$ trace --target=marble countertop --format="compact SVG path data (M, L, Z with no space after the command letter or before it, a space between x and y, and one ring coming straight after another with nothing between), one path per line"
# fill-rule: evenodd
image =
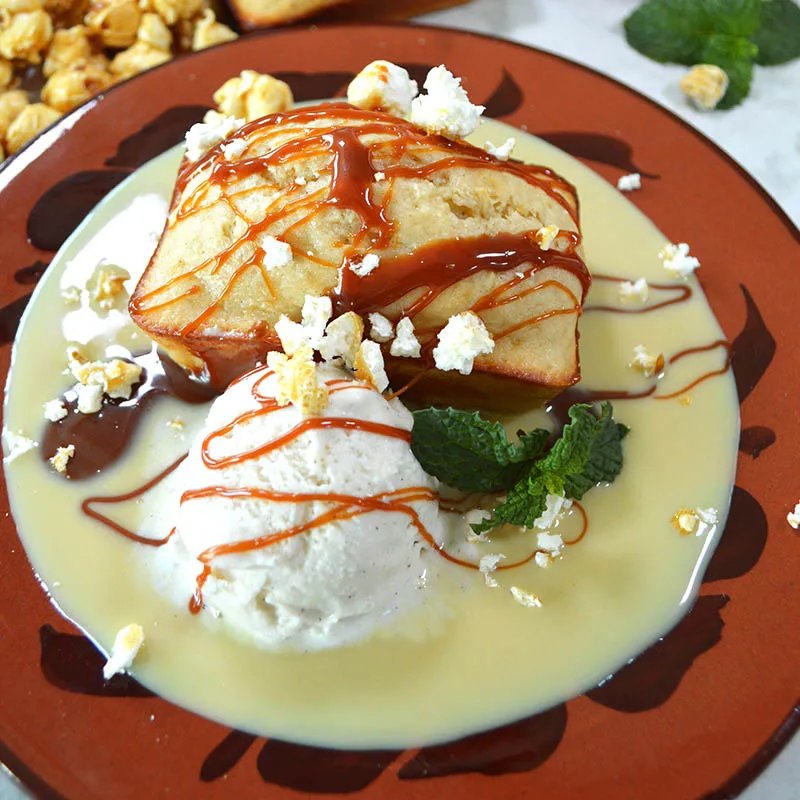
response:
M419 17L419 22L490 34L561 55L609 75L670 109L719 145L757 179L800 228L800 59L779 67L757 67L750 94L744 103L727 112L704 112L691 107L677 85L686 67L653 63L626 44L621 22L642 2L639 0L475 0L467 5ZM800 735L796 736L765 772L742 796L739 800L800 800Z

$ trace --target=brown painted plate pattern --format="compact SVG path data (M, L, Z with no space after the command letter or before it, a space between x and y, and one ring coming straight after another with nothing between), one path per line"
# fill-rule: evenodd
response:
M200 119L216 86L245 67L275 74L290 83L298 101L341 94L352 75L373 57L403 63L419 81L431 66L443 62L464 79L472 98L486 105L488 115L536 134L578 157L613 183L624 172L639 171L651 180L630 198L674 241L688 241L704 263L699 278L733 347L732 365L741 402L742 428L738 473L729 522L693 610L670 634L600 687L532 718L450 744L414 751L338 752L261 739L228 729L169 704L124 676L104 685L99 675L103 659L83 636L50 605L31 572L8 511L7 497L0 493L0 686L0 758L36 795L44 798L283 797L357 794L364 798L533 797L673 800L734 798L758 774L800 725L800 602L796 585L798 538L784 519L799 492L794 475L800 439L795 397L800 386L800 363L794 354L800 233L762 190L718 148L664 109L608 78L557 57L499 40L435 28L366 25L258 34L148 72L78 109L0 168L0 379L5 380L15 328L33 286L56 250L97 201L144 162L179 141L190 124Z

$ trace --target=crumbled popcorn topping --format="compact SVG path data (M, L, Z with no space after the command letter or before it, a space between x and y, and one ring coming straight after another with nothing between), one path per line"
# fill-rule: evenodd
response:
M546 251L549 250L559 233L559 228L554 225L548 225L540 228L535 232L534 236L537 243L542 251Z
M472 104L461 85L461 79L454 76L442 65L430 70L423 85L427 94L416 97L411 104L410 121L430 133L439 134L452 138L464 138L476 130L485 107Z
M546 568L550 566L553 562L553 556L546 552L536 552L534 558L534 562L538 567L542 568Z
M118 631L113 644L111 653L103 669L103 678L108 680L117 674L126 672L130 668L144 641L145 635L142 626L137 624L130 624Z
M642 184L641 181L641 175L638 173L630 173L632 174L627 174L620 177L617 182L617 187L620 192L630 192L641 189Z
M186 151L186 159L191 162L197 161L208 151L225 140L233 133L245 124L245 119L225 115L215 111L208 111L204 117L204 121L193 125L185 135Z
M359 277L364 277L369 274L379 266L380 260L379 256L373 253L366 253L360 262L348 264L351 271Z
M418 358L420 355L420 343L414 332L414 327L412 322L409 318L405 317L398 321L396 328L396 336L390 347L390 355L397 357L405 357Z
M333 320L327 325L324 336L319 345L319 353L325 361L331 362L338 359L342 360L347 368L353 369L358 351L363 337L364 327L362 318L354 312L350 311Z
M64 474L67 472L68 463L75 453L75 446L71 444L67 446L61 446L57 448L54 455L49 460L54 469L59 473Z
M275 330L279 337L285 353L292 356L301 346L306 345L318 350L325 333L326 326L332 315L332 300L328 297L317 297L306 295L302 311L301 323L296 323L283 314L275 325Z
M347 100L352 105L365 110L379 110L401 117L407 117L411 109L413 99L418 95L418 85L404 68L388 61L378 60L367 65L350 83L347 90Z
M520 605L531 608L538 608L542 607L542 603L539 597L535 594L522 589L516 586L512 586L509 591L513 597Z
M221 143L220 148L224 156L227 160L232 161L242 156L249 146L244 139L235 138L230 141Z
M496 571L498 564L501 560L505 559L505 555L501 554L487 554L480 559L479 566L479 571L483 574L486 585L491 588L497 588L499 584L492 576L492 573Z
M270 270L288 265L293 260L293 251L290 244L273 236L262 234L256 238L257 243L263 252L263 263L267 270Z
M45 402L44 407L44 418L51 422L57 422L65 418L68 414L67 409L62 400L58 398Z
M65 287L61 292L61 295L66 304L70 306L76 306L80 304L81 298L81 288L77 286L74 285Z
M548 530L552 528L560 518L564 516L568 510L572 507L573 502L571 498L567 498L563 495L547 494L545 502L546 502L545 509L542 514L533 523L534 528L541 530ZM539 545L543 549L549 549L549 548ZM563 546L563 541L558 547ZM558 539L561 538L559 534Z
M103 391L101 385L84 385L79 383L74 387L77 394L77 405L76 409L77 413L88 414L98 413L102 409Z
M634 282L626 281L622 282L619 287L619 294L620 300L624 305L634 300L644 303L647 301L649 294L649 286L645 278L640 278Z
M185 426L183 420L178 417L172 419L167 422L167 426L173 429L178 431L183 430Z
M501 161L507 161L512 153L516 143L515 138L509 137L502 145L496 146L487 140L485 148L488 153Z
M238 77L231 78L213 93L213 99L222 114L235 116L249 122L274 113L290 110L293 106L294 100L290 87L286 83L266 74L262 74L252 70L243 70Z
M494 350L495 344L481 319L472 312L464 312L450 317L446 325L438 334L439 343L433 350L434 361L437 368L444 371L456 370L465 375L471 374L476 356L490 354Z
M368 318L371 327L370 332L370 338L377 342L388 342L394 335L394 326L390 320L378 312L373 312L368 314Z
M5 428L2 437L6 444L7 452L3 459L4 463L9 464L26 453L38 447L38 443L26 436L20 431L14 432Z
M386 177L384 172L375 172L373 177L375 182L380 182L385 181Z
M354 364L355 375L358 379L370 384L379 392L383 392L389 385L388 377L385 371L383 356L379 344L370 340L364 340L360 346Z
M307 179L303 176L298 176L294 179L294 183L299 186L306 186L307 184Z
M685 243L680 243L676 245L671 243L664 246L658 255L662 261L664 267L672 277L685 280L700 266L699 260L693 256L689 256L689 245Z
M634 347L634 356L632 360L629 364L630 367L639 371L646 377L650 377L662 371L665 363L663 354L654 355L648 352L644 345L638 345Z
M683 92L698 109L705 110L713 110L725 94L729 83L729 78L727 74L721 67L711 64L697 64L680 80L680 87Z
M794 510L787 515L787 521L792 528L796 530L800 529L800 503L797 503L794 508Z
M683 535L690 535L694 533L698 536L703 535L713 527L718 524L719 518L717 509L713 508L698 508L693 510L684 508L677 511L672 517L671 524Z
M537 548L553 556L558 555L564 547L564 543L560 534L552 534L544 532L537 534Z
M112 398L128 399L131 395L133 387L141 378L142 369L139 365L117 358L102 362L98 361L93 362L87 361L77 348L69 348L68 353L68 369L80 384L84 386L98 386L101 390L101 394L105 394Z
M318 415L328 406L329 396L327 386L318 384L317 367L314 361L312 348L305 343L291 356L275 351L270 351L267 355L267 366L275 372L277 380L276 402L280 405L294 404L304 417Z
M124 269L114 265L101 262L87 282L86 287L89 293L89 305L97 310L106 312L118 307L127 297L124 282L130 279L130 274Z

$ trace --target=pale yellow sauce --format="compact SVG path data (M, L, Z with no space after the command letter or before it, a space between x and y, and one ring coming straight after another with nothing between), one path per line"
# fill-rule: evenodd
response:
M583 692L610 674L670 628L687 609L722 526L700 537L679 535L669 521L678 508L715 507L724 522L734 476L739 411L731 373L702 383L690 392L691 405L650 399L615 402L616 418L630 426L623 474L612 487L593 490L583 501L590 524L586 538L546 570L532 565L496 574L500 589L488 589L480 574L446 567L437 583L438 602L363 645L308 655L266 653L235 639L216 622L198 619L154 587L148 565L155 551L133 543L81 514L80 502L89 495L122 493L139 486L186 450L206 411L165 399L149 415L125 458L91 481L71 482L55 474L33 453L19 458L6 469L13 514L33 566L64 613L107 650L119 628L134 621L144 626L147 640L132 669L136 678L165 698L236 728L295 741L336 747L406 747L449 739L517 719ZM58 284L86 279L101 256L132 270L141 269L153 242L147 240L148 219L158 219L171 192L180 152L176 149L150 162L102 202L59 253L41 283L17 336L5 410L5 426L37 439L43 425L41 405L66 390L64 341L57 328L66 310ZM490 121L479 136L501 144L510 133L517 138L515 157L551 166L578 186L588 265L594 271L669 283L657 254L665 240L658 230L613 188L580 163L547 144ZM693 300L648 315L586 314L581 321L581 355L584 385L592 388L642 390L649 382L628 367L635 344L668 355L724 337L694 279ZM170 484L164 483L155 494L112 510L114 517L155 536L164 536L172 523L148 512L163 503ZM666 373L658 392L666 394L723 365L723 350L686 358ZM146 338L120 326L124 319L111 315L108 335L93 342L98 357L114 338L134 350L146 349ZM530 536L517 532L482 547L482 552L507 552L510 559L536 547ZM509 594L512 584L538 594L542 608L523 608ZM588 303L617 304L617 286L596 284ZM542 420L533 414L506 420L510 431ZM75 339L82 317L74 315L65 321ZM182 432L166 425L176 415L185 423ZM658 182L645 182L644 192L661 192ZM575 518L564 525L565 538L575 531Z

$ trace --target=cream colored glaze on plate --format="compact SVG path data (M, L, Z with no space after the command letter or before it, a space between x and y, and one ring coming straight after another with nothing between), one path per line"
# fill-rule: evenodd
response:
M446 740L517 719L572 697L593 686L666 632L688 610L727 513L736 462L738 407L733 379L729 372L691 390L692 405L651 399L616 401L616 418L630 426L623 474L611 487L595 489L583 500L590 524L586 537L546 570L532 564L496 574L501 588L489 589L480 574L443 564L434 602L362 645L308 655L265 653L231 637L215 621L204 621L154 588L153 549L134 544L82 514L80 504L86 496L119 494L139 486L185 451L205 409L164 399L150 413L127 457L94 479L73 483L55 474L34 454L24 455L6 468L13 513L33 566L63 612L107 651L119 627L135 621L144 626L147 640L133 667L134 677L165 698L233 727L308 744L338 747L407 747ZM147 164L108 196L62 248L38 287L18 333L6 397L5 424L38 440L43 424L41 405L66 390L65 343L55 327L67 310L59 286L85 281L101 256L138 274L155 244L148 232L160 229L180 155L177 148ZM479 130L476 142L502 143L510 133L517 138L515 157L553 167L578 186L589 270L670 283L656 255L666 241L656 228L612 187L580 163L551 146L491 120ZM694 278L692 301L647 314L586 313L581 322L583 385L595 389L644 390L649 382L627 366L636 344L667 355L724 338ZM113 510L115 517L153 536L165 536L172 524L152 508L166 505L167 481L152 495ZM662 379L657 393L666 394L723 365L724 351L720 349L680 360ZM140 352L148 346L143 334L131 336L121 315L112 314L92 345L97 356L125 353L111 342ZM676 509L715 507L722 523L701 536L681 536L669 522ZM512 558L535 549L535 540L519 531L499 537L475 553L504 551ZM74 312L63 321L69 340L79 340L85 323L97 333L94 315ZM596 282L587 303L617 304L616 286ZM509 594L512 585L537 593L544 607L523 608ZM505 419L510 432L542 421L541 412ZM565 522L565 539L575 534L576 518ZM186 425L180 432L166 424L177 415ZM645 181L644 192L660 191L659 184Z

